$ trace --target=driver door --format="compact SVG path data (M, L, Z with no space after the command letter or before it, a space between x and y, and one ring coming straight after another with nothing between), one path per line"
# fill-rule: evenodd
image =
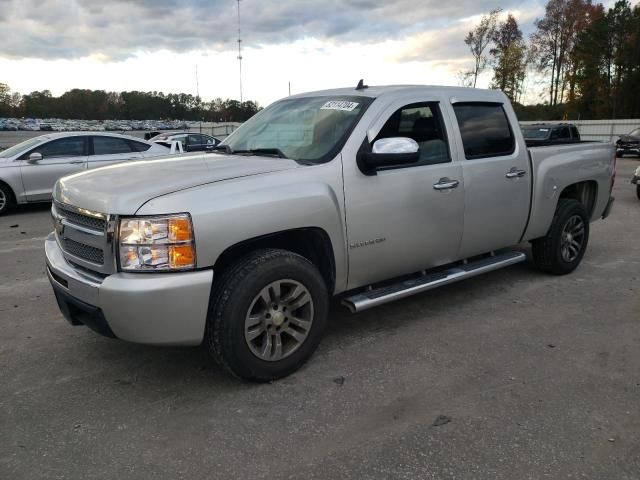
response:
M88 149L86 136L70 136L45 143L26 153L19 158L23 184L27 201L45 201L50 199L55 182L61 177L86 170ZM41 153L43 158L32 162L28 157L33 153Z
M369 176L359 170L355 158L344 159L346 216L349 250L349 289L456 261L462 236L464 212L464 190L462 170L457 158L452 133L445 128L439 98L418 98L394 103L387 108L382 116L371 125L361 148L370 149L375 141L381 138L406 137L414 139L419 145L420 159L417 163L395 167L386 167Z

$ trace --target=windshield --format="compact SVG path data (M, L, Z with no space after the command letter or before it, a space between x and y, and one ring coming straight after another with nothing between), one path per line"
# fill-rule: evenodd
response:
M640 128L636 128L638 129L634 129L629 135L634 136L640 136Z
M526 127L522 129L523 135L525 139L536 139L543 140L548 138L549 133L550 129L549 128L533 127Z
M40 137L36 137L25 141L18 144L14 146L0 152L0 158L8 158L21 153L38 144L42 142L45 138Z
M220 144L218 148L227 146L231 149L230 153L249 153L256 150L256 154L268 152L277 152L288 158L296 160L317 163L329 160L345 142L348 134L371 102L372 98L359 96L334 96L330 97L309 97L281 100L271 105L251 118Z

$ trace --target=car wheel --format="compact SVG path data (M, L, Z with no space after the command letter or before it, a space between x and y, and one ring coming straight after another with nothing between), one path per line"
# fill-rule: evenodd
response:
M638 199L640 199L640 184L636 186L636 191Z
M534 263L541 271L559 275L567 274L573 271L581 262L587 246L589 234L589 218L583 205L575 199L560 198L551 226L546 236L532 241L532 250Z
M251 381L264 382L284 377L299 369L313 353L319 344L326 323L329 301L327 288L318 269L304 257L285 250L268 249L254 252L232 264L214 284L210 304L204 341L204 345L217 361L235 376Z
M9 187L4 184L0 183L0 216L5 214L9 212L13 207L15 203L12 192Z

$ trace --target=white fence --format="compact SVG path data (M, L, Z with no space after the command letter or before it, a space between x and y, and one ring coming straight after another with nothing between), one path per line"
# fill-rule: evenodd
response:
M622 119L618 120L574 120L565 122L575 125L578 129L583 140L595 140L600 141L615 142L620 135L626 134L636 128L640 128L640 119ZM527 121L522 121L521 125L527 125L545 122Z

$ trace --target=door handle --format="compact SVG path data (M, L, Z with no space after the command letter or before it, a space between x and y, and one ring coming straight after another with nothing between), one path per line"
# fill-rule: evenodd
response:
M78 161L73 161L69 163L71 164L82 164L86 162L83 160L76 160Z
M452 189L458 187L460 181L456 180L452 180L446 177L439 179L438 183L433 184L433 188L436 190L441 190Z
M509 179L522 177L526 175L526 171L514 167L508 171L505 175L505 177Z

